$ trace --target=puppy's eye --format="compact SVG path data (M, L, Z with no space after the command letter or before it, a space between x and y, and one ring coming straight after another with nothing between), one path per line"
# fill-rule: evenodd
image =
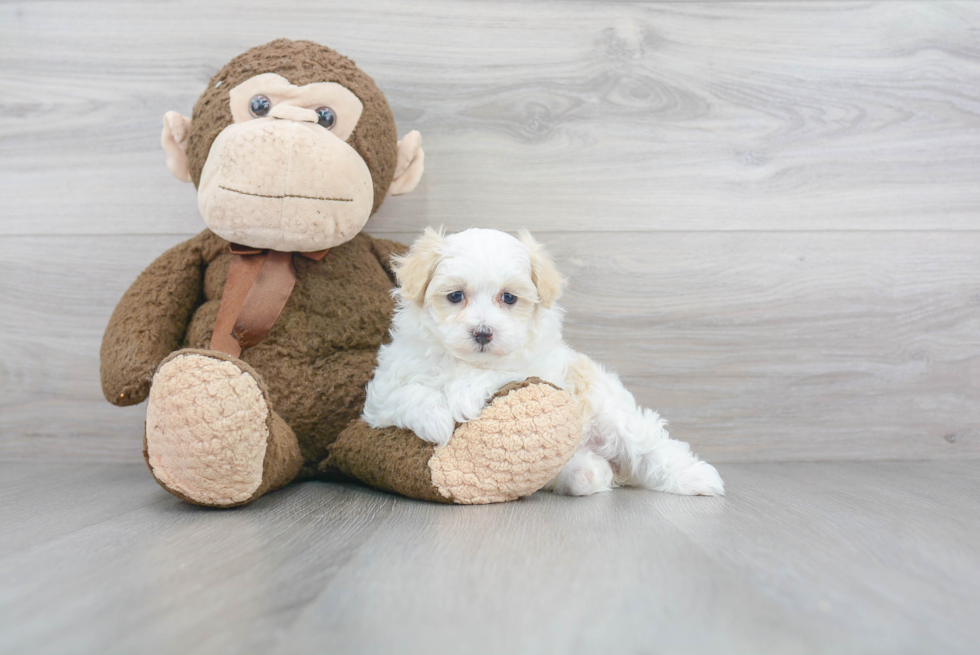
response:
M447 298L450 302L455 304L461 302L463 299L464 295L462 291L455 291L447 295Z
M510 293L504 293L501 298L503 302L509 305L512 305L516 303L518 299L517 297Z

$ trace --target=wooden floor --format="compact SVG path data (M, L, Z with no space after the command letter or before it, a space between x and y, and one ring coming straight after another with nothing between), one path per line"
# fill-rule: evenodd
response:
M158 488L143 467L129 464L67 464L3 462L0 473L0 653L429 653L976 653L980 647L980 495L976 462L735 464L720 467L730 490L728 498L688 498L637 490L619 490L579 500L540 493L522 502L484 507L443 506L401 499L354 485L299 483L239 510L215 511L184 504Z

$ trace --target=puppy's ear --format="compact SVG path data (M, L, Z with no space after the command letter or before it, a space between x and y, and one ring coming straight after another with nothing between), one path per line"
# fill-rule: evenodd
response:
M559 272L545 248L531 236L527 230L523 229L518 232L519 239L527 249L530 256L532 281L536 288L542 307L549 308L561 296L566 280Z
M446 241L443 228L435 229L428 227L420 238L415 241L405 255L393 257L391 261L399 286L397 293L404 300L422 305L427 288L432 279Z

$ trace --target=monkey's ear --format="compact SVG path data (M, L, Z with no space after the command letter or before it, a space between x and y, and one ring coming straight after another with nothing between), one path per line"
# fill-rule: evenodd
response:
M405 255L393 257L391 261L399 286L396 294L408 302L416 302L420 305L424 304L425 295L439 262L443 248L446 242L443 228L435 229L427 227L421 237L413 243L409 250Z
M161 137L161 144L166 153L166 161L168 169L177 179L186 182L191 182L189 166L189 161L186 151L191 125L191 119L174 111L168 111L163 118L163 129Z
M422 175L424 167L424 152L421 146L421 134L414 130L398 141L397 163L393 180L389 188L389 195L398 195L408 193L415 189Z
M546 249L532 237L526 229L521 229L518 235L520 240L527 249L530 257L532 281L536 288L542 306L548 308L562 295L562 291L566 281L557 269Z

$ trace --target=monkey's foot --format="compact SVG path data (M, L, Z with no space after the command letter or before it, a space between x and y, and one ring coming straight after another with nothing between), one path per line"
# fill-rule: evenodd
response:
M144 441L144 456L155 479L175 496L196 504L218 507L228 507L244 504L291 481L299 470L302 460L294 433L271 408L266 389L254 369L236 358L213 351L199 350L181 350L166 358L154 376L150 390Z
M371 429L363 420L356 420L344 430L330 449L330 457L321 464L323 471L337 469L372 486L419 499L462 504L483 504L510 501L536 492L560 472L579 446L583 435L580 417L569 394L547 383L533 378L504 387L490 400L478 419L459 425L447 445L437 447L420 439L410 431L398 428Z

